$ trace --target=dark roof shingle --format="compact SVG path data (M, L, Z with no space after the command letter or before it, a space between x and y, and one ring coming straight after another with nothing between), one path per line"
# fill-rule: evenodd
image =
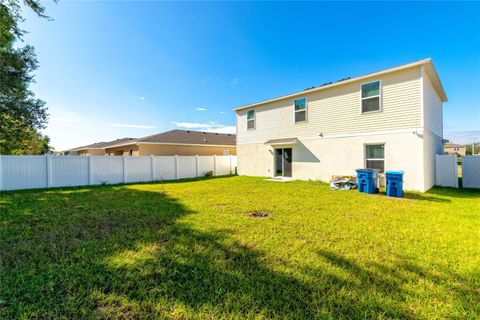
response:
M139 142L146 142L178 144L194 144L217 145L236 145L236 136L233 134L226 134L209 132L182 130L177 129L141 138L136 141Z
M123 138L110 141L106 142L99 142L84 146L69 149L69 151L73 151L85 149L104 148L111 145L123 144L127 143L131 141L132 142L136 141L136 139L135 138L131 138L125 137L127 138Z

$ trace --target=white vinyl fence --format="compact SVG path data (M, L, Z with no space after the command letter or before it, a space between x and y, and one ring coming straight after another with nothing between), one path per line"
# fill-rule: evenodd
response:
M0 190L11 190L89 185L155 181L162 180L170 180L203 176L210 171L216 176L227 175L236 172L237 160L236 156L105 156L48 156L0 156Z
M462 187L467 188L480 188L480 155L473 155L469 156L462 156Z
M436 185L446 187L453 187L458 188L458 176L457 155L435 155L436 164L435 168L436 172Z

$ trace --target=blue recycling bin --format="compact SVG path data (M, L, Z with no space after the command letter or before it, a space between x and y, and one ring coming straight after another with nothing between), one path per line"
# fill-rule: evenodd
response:
M376 193L377 185L377 177L378 171L370 169L358 169L356 170L357 174L357 178L358 190L360 192L371 194L372 194Z
M386 195L392 197L403 197L403 178L404 172L402 171L387 171L386 174Z

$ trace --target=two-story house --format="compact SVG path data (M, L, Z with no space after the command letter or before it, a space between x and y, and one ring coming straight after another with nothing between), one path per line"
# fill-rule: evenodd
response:
M455 154L465 156L466 154L466 146L452 143L447 143L443 145L444 151L444 153L447 154Z
M333 175L354 175L357 168L375 168L383 172L390 170L404 170L404 189L426 191L435 184L435 154L443 154L442 140L443 132L442 103L448 99L431 59L419 61L353 78L344 79L299 92L236 108L238 171L241 175L276 177L291 177L296 179L329 181Z

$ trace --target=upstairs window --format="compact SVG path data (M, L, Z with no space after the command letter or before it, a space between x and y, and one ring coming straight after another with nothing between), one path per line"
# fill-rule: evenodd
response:
M385 145L383 144L377 144L373 145L366 145L365 148L365 162L366 168L371 169L379 169L381 173L383 173L385 169Z
M249 110L247 113L247 129L250 130L255 129L255 110Z
M374 82L367 83L361 85L361 107L362 113L366 113L370 112L381 111L381 84L379 80Z
M302 98L294 101L294 117L295 123L300 122L305 122L307 119L307 100L306 98Z

